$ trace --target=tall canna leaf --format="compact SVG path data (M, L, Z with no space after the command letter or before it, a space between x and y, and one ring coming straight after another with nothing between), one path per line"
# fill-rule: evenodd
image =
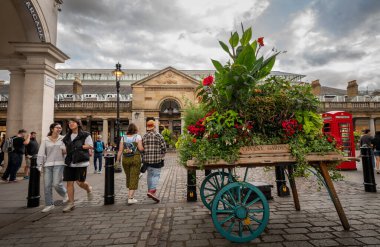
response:
M230 37L229 42L232 48L233 48L237 46L239 42L239 36L237 32L235 32L232 36L231 34L231 39Z
M251 41L252 33L252 29L250 28L246 30L245 30L243 34L241 40L240 38L240 42L242 46L247 46L245 45L249 44L250 39Z

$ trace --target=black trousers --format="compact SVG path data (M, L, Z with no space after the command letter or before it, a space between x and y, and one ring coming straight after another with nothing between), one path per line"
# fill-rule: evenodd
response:
M2 177L4 179L8 179L9 176L9 181L13 181L16 180L16 176L17 172L21 166L23 157L23 154L20 154L12 152L8 154L8 165Z

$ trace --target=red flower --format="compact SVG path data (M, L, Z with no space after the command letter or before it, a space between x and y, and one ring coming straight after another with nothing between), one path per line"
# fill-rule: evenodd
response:
M217 134L213 134L213 138L218 138L220 136Z
M302 129L302 125L298 123L299 122L295 119L291 119L289 120L283 120L281 124L286 136L289 137L293 136L297 131L301 131Z
M203 86L210 86L213 82L214 80L213 75L212 77L211 75L203 79L203 83L202 81Z
M194 143L196 143L197 139L195 138L193 138L192 141Z
M259 37L257 41L259 44L259 46L264 46L264 40L263 42L264 37Z

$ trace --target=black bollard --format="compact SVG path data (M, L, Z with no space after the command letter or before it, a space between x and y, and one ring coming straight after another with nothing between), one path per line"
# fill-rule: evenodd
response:
M289 188L286 185L285 174L285 170L283 166L276 166L275 169L276 179L277 189L277 193L279 197L289 196L290 194Z
M210 173L211 175L211 170L207 169L205 169L205 177L207 177Z
M115 198L114 191L114 165L114 155L112 154L106 154L105 159L105 180L104 201L104 205L107 205L114 204L114 196Z
M27 206L28 208L33 207L38 207L40 204L40 173L38 169L37 168L37 158L38 157L34 156L31 159L30 172L28 188Z
M361 152L362 162L363 172L365 192L376 192L376 184L374 174L373 154L372 149L368 145L364 144L361 148L360 146Z
M190 202L197 201L196 183L196 171L194 170L188 170L187 173L187 201Z

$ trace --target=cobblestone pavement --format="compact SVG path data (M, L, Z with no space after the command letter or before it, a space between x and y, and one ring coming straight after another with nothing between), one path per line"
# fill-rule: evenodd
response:
M342 172L347 175L347 181L336 182L335 186L351 226L351 231L344 231L333 205L325 189L318 190L318 186L315 179L297 179L297 187L300 195L301 211L294 210L292 197L276 197L275 186L272 191L274 199L270 201L270 218L267 230L258 238L249 243L243 244L234 244L225 239L218 233L213 225L209 210L200 201L192 203L186 203L186 170L177 164L175 154L168 154L162 173L158 192L162 203L156 204L146 196L146 174L140 182L140 187L135 197L139 200L139 204L128 206L126 202L125 178L123 174L115 174L115 205L103 206L104 175L89 174L89 180L95 189L95 199L89 203L86 199L84 192L77 189L76 194L76 209L70 213L65 214L61 213L62 207L57 207L51 213L43 214L35 210L25 217L0 229L0 246L137 246L303 246L380 246L380 193L364 193L361 177L361 171ZM250 170L249 181L258 181L265 182L275 185L274 170L267 171L258 168ZM203 171L198 171L198 186L203 179ZM377 180L380 181L380 175L376 175Z

